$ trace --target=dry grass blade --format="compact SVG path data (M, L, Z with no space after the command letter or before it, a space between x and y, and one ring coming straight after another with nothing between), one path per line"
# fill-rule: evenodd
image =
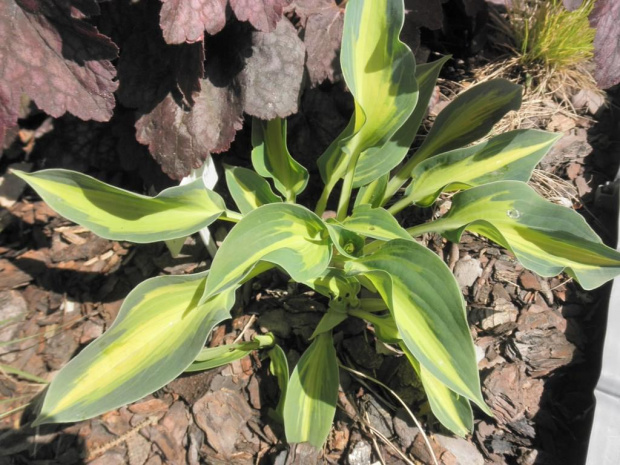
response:
M438 462L431 445L430 441L424 431L421 424L403 400L391 389L385 384L370 376L339 363L339 367L359 377L367 379L380 386L391 394L403 407L419 430L422 435L426 445L433 459L434 465L438 465Z

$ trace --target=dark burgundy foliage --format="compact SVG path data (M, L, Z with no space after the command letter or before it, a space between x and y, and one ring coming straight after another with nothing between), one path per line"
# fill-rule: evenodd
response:
M43 110L56 118L68 112L86 120L106 121L111 118L115 102L113 93L117 87L115 80L116 72L111 62L117 55L117 47L94 27L80 18L98 12L99 8L95 0L3 0L0 4L0 144L7 128L16 124L22 94L26 94Z
M300 20L300 24L304 29L303 37L307 53L306 65L311 85L316 85L326 80L334 82L339 71L338 56L342 35L344 19L344 8L340 6L333 0L298 0L291 5Z
M606 89L616 84L620 83L620 0L597 0L590 16L591 25L597 29L596 36L594 41L596 70L594 74L600 88Z
M205 29L211 36L222 30L226 23L226 7L229 0L197 0L193 1L181 0L162 0L160 24L163 32L164 38L169 44L191 43L203 40Z
M229 0L230 5L237 18L242 21L249 21L254 27L260 31L266 32L273 31L282 15L285 7L289 4L291 0Z

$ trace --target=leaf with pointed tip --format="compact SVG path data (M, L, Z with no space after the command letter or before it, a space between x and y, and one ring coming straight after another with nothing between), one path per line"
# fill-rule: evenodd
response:
M496 79L476 85L464 92L454 99L437 117L423 144L414 155L414 159L419 162L437 154L465 146L485 136L500 119L511 110L518 110L521 105L522 86L503 79Z
M442 66L452 57L447 56L428 64L417 65L415 72L416 78L419 88L419 97L413 112L405 122L383 146L371 148L362 154L356 167L354 183L354 187L362 186L389 172L405 158L417 133L421 123L428 110L428 104L433 93L438 76Z
M237 206L242 214L246 214L262 205L273 203L282 202L281 198L274 194L268 182L254 171L244 168L225 165L225 176L228 189Z
M399 225L397 220L386 210L382 208L373 208L366 204L355 208L351 216L347 218L343 221L342 226L347 229L363 236L385 241L399 238L407 240L412 240L411 236Z
M468 399L455 393L448 388L429 372L425 367L420 365L419 363L407 348L405 344L401 342L400 346L416 372L420 378L434 416L440 421L442 425L457 435L463 437L473 431L473 412L470 403Z
M53 169L28 174L20 171L13 172L27 182L52 208L63 216L91 230L96 234L106 239L121 240L143 243L174 239L192 234L209 225L224 213L226 209L222 198L216 193L205 188L203 181L199 179L186 185L173 187L165 190L155 197L149 197L137 194L106 184L86 175L67 170Z
M286 199L294 200L298 194L302 192L307 185L309 175L307 170L292 158L288 150L286 140L286 121L278 118L265 122L254 117L252 127L252 143L254 147L252 151L252 163L257 173L264 177L273 178L276 189L284 195Z
M604 245L599 237L579 214L568 208L548 202L525 183L517 181L500 181L473 188L455 195L452 200L452 207L448 214L436 221L408 229L413 236L424 230L440 232L457 243L464 229L481 234L512 251L522 265L542 276L555 276L564 270L578 281L584 289L595 289L620 274L620 252Z
M236 285L246 276L259 261L269 262L281 267L297 282L304 281L319 275L326 269L331 258L332 246L326 226L321 219L312 212L301 206L291 204L275 203L262 206L250 212L238 223L232 229L222 244L213 262L208 280L208 296L212 296Z
M337 139L320 158L318 162L322 177L328 186L333 186L344 174L352 157L357 160L361 153L374 147L382 147L406 121L414 110L418 97L418 88L415 76L415 62L412 51L398 39L404 21L404 6L400 1L382 0L367 2L359 0L349 0L346 7L341 56L341 64L345 80L355 100L355 110L350 123Z
M416 166L412 173L412 182L407 188L405 196L412 203L424 206L430 206L442 191L453 191L481 185L494 181L507 180L529 181L532 171L561 135L554 133L528 129L506 132L480 144L447 152L430 158Z
M331 333L322 333L316 337L311 345L303 354L293 372L289 381L284 405L283 414L286 438L289 443L297 443L308 442L319 450L326 440L333 422L338 398L339 376L336 353L333 344Z
M347 319L348 315L346 313L337 311L329 311L325 313L317 325L311 336L309 340L316 338L320 334L330 332L334 328Z
M139 399L159 389L182 373L193 361L204 345L208 335L214 326L230 316L229 311L234 302L234 291L220 294L203 304L198 303L203 292L208 272L193 275L156 277L139 284L126 298L113 325L103 334L66 365L55 377L46 393L41 412L35 423L67 422L88 419Z
M454 391L474 401L483 409L488 410L482 398L474 348L465 314L465 307L461 292L450 270L437 255L416 242L397 239L385 243L373 253L356 260L347 261L344 269L352 275L361 274L371 281L390 309L402 338L407 347L426 369Z

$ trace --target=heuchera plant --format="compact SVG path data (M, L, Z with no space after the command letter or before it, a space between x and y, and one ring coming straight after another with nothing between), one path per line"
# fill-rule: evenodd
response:
M307 442L321 448L329 432L337 404L339 380L338 361L331 330L347 318L361 318L374 326L377 339L401 348L420 378L435 417L458 436L473 430L471 401L490 414L482 397L473 342L469 331L463 297L450 270L439 257L415 239L431 231L457 242L465 229L486 237L511 251L525 267L545 277L565 271L587 289L596 288L620 273L620 253L605 246L577 212L545 201L526 184L533 170L559 135L535 130L517 130L498 135L474 146L504 114L520 106L521 87L504 80L483 83L462 94L440 113L421 147L404 162L425 112L444 59L417 67L411 50L399 40L404 11L403 0L347 1L341 57L343 76L356 102L349 125L317 161L325 187L314 211L294 202L308 183L308 172L287 152L285 120L253 121L252 169L227 167L226 183L239 211L230 210L219 195L205 188L202 179L166 190L151 198L118 189L76 172L49 169L32 174L18 172L54 210L105 238L143 243L181 238L196 232L219 219L236 223L218 250L209 271L191 275L154 277L137 286L127 297L114 324L58 373L46 393L36 424L76 421L90 418L136 400L164 386L182 372L207 369L227 363L260 348L266 348L281 390L280 413L288 442ZM204 348L211 328L229 317L237 289L248 280L275 266L329 299L328 309L311 337L311 343L290 375L284 354L270 335L230 346ZM393 215L410 206L430 207L442 192L455 192L449 212L439 219L404 229ZM335 219L322 219L331 192L341 182L341 192Z

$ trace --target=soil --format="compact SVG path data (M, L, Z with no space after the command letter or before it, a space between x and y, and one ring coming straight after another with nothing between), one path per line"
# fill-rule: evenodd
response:
M44 386L38 379L49 380L68 361L111 325L127 292L144 279L161 274L182 274L205 270L211 261L196 236L188 239L179 258L172 258L162 244L138 245L104 240L56 215L31 192L18 187L11 192L2 191L3 209L0 216L0 408L0 464L120 464L141 465L172 464L291 464L338 463L354 465L417 463L433 463L421 434L390 391L348 371L341 370L339 401L334 425L323 451L303 445L287 447L281 426L271 418L278 399L277 383L258 353L217 370L183 376L144 399L91 420L63 425L28 426ZM467 301L468 314L479 360L484 397L494 413L493 419L476 410L474 435L464 439L454 438L433 420L416 376L403 356L375 340L372 331L359 321L349 320L334 330L342 364L383 381L410 406L430 436L435 456L441 464L583 464L594 406L592 392L598 375L609 287L587 293L565 276L543 279L522 268L508 252L481 238L466 234L459 245L429 235L427 244L451 266ZM619 128L613 105L607 110L599 110L595 119L558 114L536 124L566 134L540 166L545 172L564 178L567 194L555 189L555 201L568 202L581 211L609 244L614 244L613 217L618 208L596 200L594 193L617 169L613 156L619 145L612 136ZM326 307L322 298L302 286L293 286L278 272L269 272L241 290L232 319L214 330L208 345L215 346L271 330L294 366ZM137 173L157 172L147 157L117 173L119 159L79 155L72 157L56 156L68 134L92 134L100 126L67 117L54 121L55 129L45 137L34 129L22 128L20 150L8 150L0 161L4 180L10 164L29 163L32 170L52 166L77 167L104 180L136 190L145 189ZM334 112L334 132L344 119ZM107 136L98 134L93 147ZM114 152L114 144L107 144L107 153Z

